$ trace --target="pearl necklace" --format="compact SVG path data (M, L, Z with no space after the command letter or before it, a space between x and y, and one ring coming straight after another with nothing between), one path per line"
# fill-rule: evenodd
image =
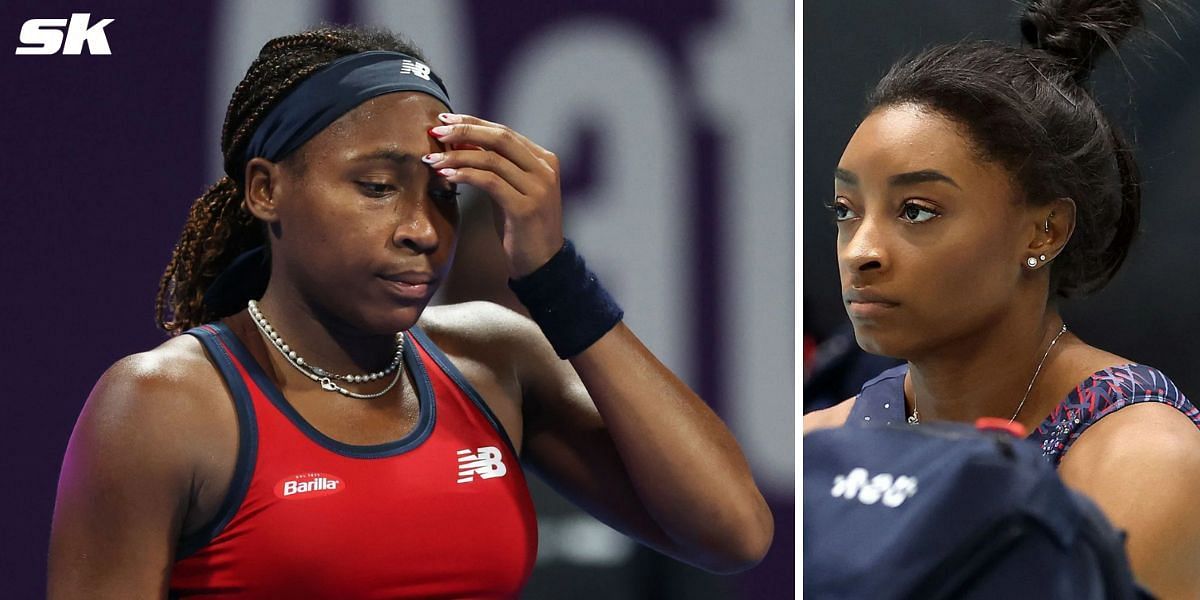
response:
M360 375L345 375L334 373L308 363L293 350L273 328L262 313L255 300L251 299L248 303L248 311L253 321L262 334L270 340L274 346L292 366L311 379L319 383L324 390L359 399L371 399L379 397L387 393L396 385L403 370L399 368L402 358L404 342L403 332L396 333L396 349L392 362L385 368L376 372ZM353 392L337 384L334 380L352 383L363 383L380 379L395 371L395 374L387 387L377 393L361 394Z
M1031 392L1032 388L1049 353L1058 340L1067 330L1065 322L1058 333L1052 340L1043 354L1028 385L1025 393L1013 416L1009 419L1009 424L1013 423L1026 402ZM913 413L907 419L908 424L919 424L920 422L917 406L916 392L914 385L913 394Z

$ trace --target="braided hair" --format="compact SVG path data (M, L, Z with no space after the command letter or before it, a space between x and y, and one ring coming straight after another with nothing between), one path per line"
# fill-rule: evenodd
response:
M1074 234L1051 266L1051 293L1064 298L1097 290L1111 280L1126 258L1138 227L1141 201L1139 171L1128 143L1118 129L1106 118L1086 84L1099 56L1118 45L1145 18L1139 0L1027 0L1021 20L1021 32L1029 46L1015 47L996 42L965 42L935 47L893 66L868 98L868 110L908 103L931 109L965 127L981 159L1001 164L1009 171L1026 201L1041 206L1060 198L1071 198L1077 206Z
M225 175L193 203L183 230L162 276L156 298L155 316L157 325L169 334L176 335L190 328L229 315L217 313L203 303L204 293L220 273L240 254L267 243L265 228L243 206L244 151L260 122L296 85L321 68L342 56L373 50L397 51L425 61L423 54L411 42L387 30L342 26L325 26L320 28L275 38L265 44L232 94L222 129L221 146ZM301 152L295 152L283 161L297 161Z

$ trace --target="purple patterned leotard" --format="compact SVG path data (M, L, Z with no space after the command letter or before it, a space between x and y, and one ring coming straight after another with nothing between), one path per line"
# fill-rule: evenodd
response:
M1157 402L1175 407L1200 428L1200 412L1168 377L1157 369L1136 363L1105 368L1092 374L1069 393L1027 438L1040 445L1047 460L1057 466L1070 447L1087 428L1102 418L1126 406L1144 402ZM873 424L904 423L906 418L903 385L907 364L886 371L864 384L846 423Z

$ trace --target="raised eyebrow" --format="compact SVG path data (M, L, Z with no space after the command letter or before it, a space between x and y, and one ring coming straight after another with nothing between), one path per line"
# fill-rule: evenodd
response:
M943 182L961 190L962 188L950 177L939 171L932 169L926 169L917 171L902 173L891 176L888 180L889 186L893 187L934 182Z
M836 168L834 174L834 180L849 185L853 185L857 186L859 181L857 175L851 172L841 168Z

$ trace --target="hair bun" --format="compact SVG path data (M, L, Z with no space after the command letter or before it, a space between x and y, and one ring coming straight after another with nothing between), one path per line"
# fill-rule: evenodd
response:
M1114 50L1127 34L1143 21L1143 11L1139 0L1031 0L1021 20L1021 28L1024 38L1034 47L1064 59L1074 69L1076 80L1084 80L1090 73L1097 58L1109 49Z

